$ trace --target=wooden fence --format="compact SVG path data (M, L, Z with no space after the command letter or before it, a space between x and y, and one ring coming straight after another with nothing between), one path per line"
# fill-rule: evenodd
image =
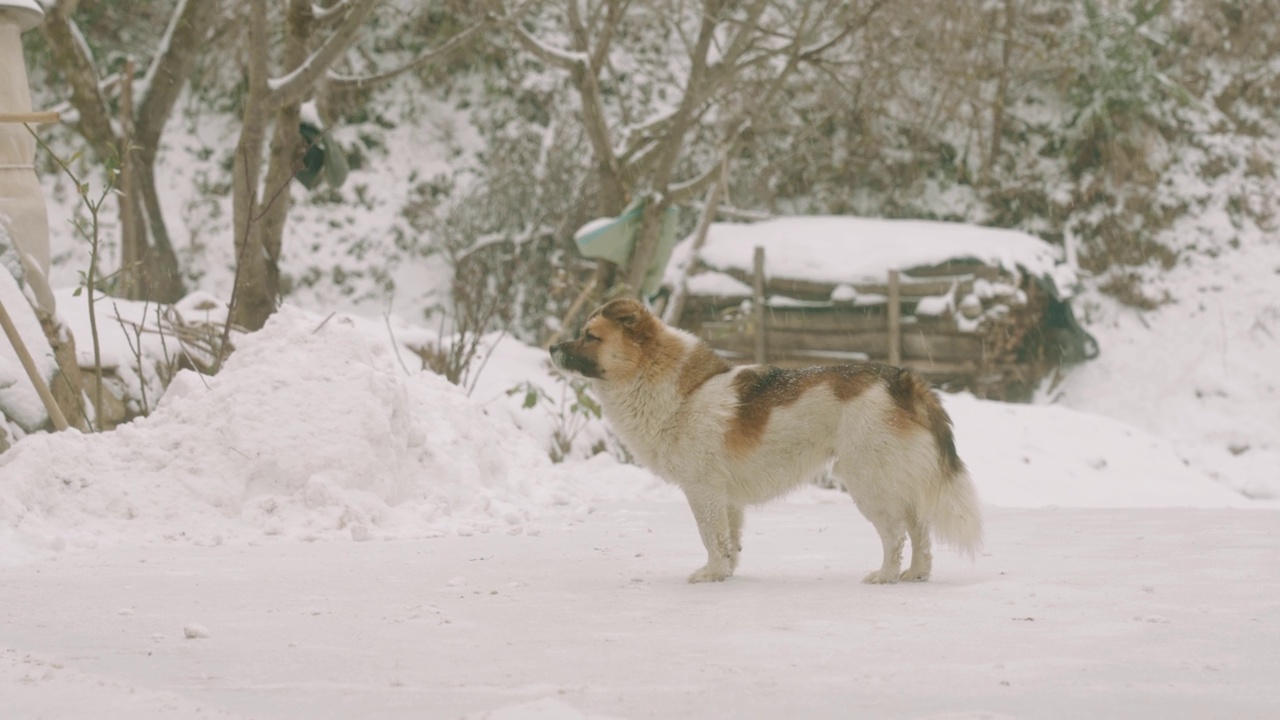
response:
M935 384L972 391L982 396L1021 400L1051 368L1038 344L1046 300L1033 282L1022 281L999 268L968 261L951 262L938 267L889 272L883 282L851 284L857 294L852 301L831 300L834 285L801 280L767 277L763 248L756 249L751 277L729 271L752 288L749 306L743 297L688 296L678 324L698 334L732 362L796 366L866 361L913 367ZM1014 291L981 299L981 306L958 307L962 299L974 297L975 283L984 280ZM927 297L935 305L949 297L946 312L917 312ZM971 315L962 327L958 319Z

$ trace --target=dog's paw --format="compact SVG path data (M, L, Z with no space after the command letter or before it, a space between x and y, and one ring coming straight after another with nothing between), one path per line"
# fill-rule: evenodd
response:
M863 579L863 583L870 584L888 584L897 583L899 579L899 573L895 571L893 572L886 572L882 570L878 570L869 574Z
M732 571L730 568L712 568L708 566L704 566L689 576L688 583L722 582L732 575Z
M928 580L930 576L930 571L926 569L922 570L909 568L900 574L900 580L904 582L924 582Z

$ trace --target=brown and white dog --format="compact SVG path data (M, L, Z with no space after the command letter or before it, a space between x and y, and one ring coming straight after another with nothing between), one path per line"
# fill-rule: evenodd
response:
M879 533L883 544L883 564L863 580L869 583L928 580L931 570L931 534L973 556L982 543L981 513L974 486L956 451L949 416L922 378L908 370L884 365L856 364L790 370L764 366L732 367L703 342L687 332L667 326L636 300L618 299L592 313L578 339L551 347L552 360L561 368L591 378L613 428L640 462L682 489L688 499L709 557L706 565L690 575L690 582L723 581L735 571L741 546L744 508L782 496L829 467ZM909 568L901 572L903 544L909 535L913 551Z

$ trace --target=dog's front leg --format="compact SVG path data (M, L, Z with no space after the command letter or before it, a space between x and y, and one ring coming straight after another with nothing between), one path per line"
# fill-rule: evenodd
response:
M737 549L731 537L730 522L730 508L727 497L722 493L707 489L686 489L686 495L708 555L707 564L689 576L689 582L694 583L723 581L731 576L736 562Z

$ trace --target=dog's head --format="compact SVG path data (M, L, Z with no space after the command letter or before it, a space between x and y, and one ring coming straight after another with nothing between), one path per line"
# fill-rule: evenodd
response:
M640 371L646 355L646 348L662 330L661 321L650 313L641 302L633 299L616 299L599 308L589 317L577 339L555 345L550 350L553 361L558 367L585 377L613 382L631 380Z

